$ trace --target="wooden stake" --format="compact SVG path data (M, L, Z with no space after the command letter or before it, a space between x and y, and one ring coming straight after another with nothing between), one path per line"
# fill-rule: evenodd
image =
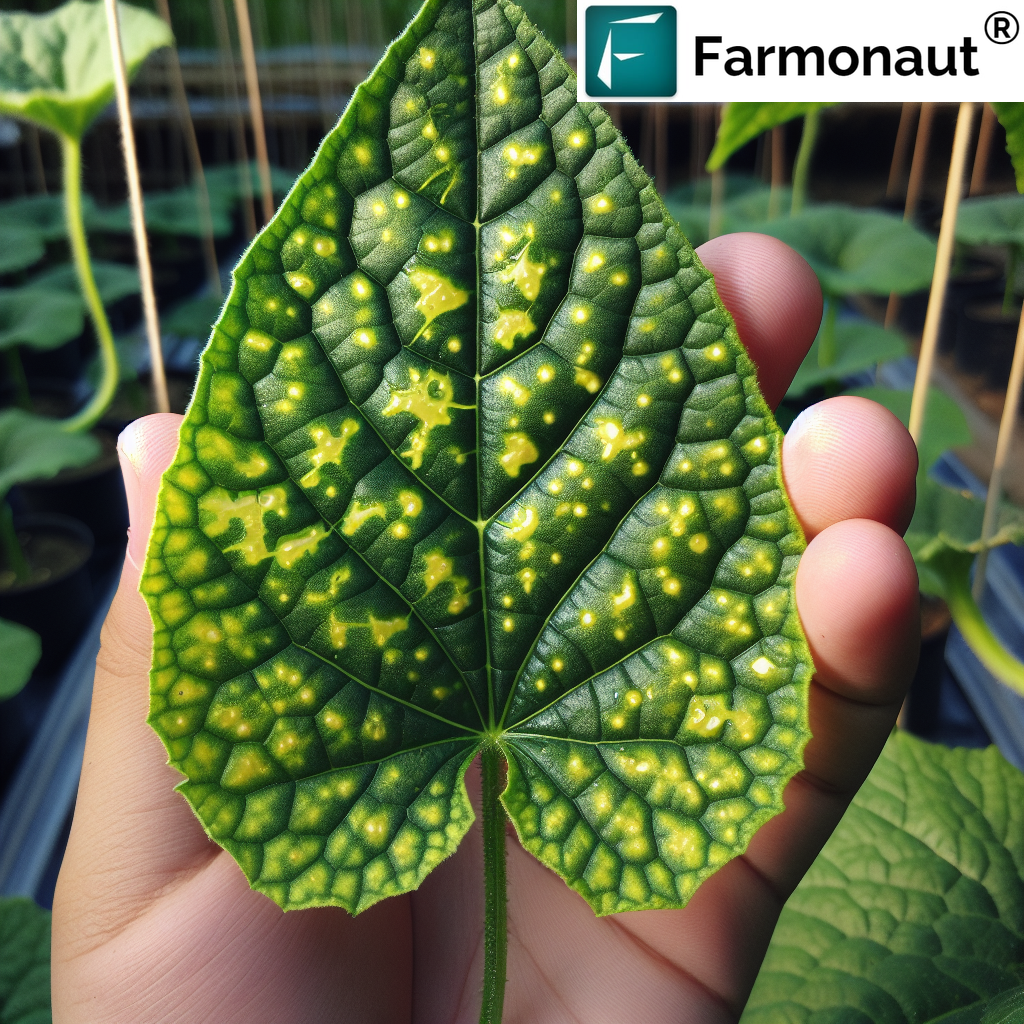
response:
M915 103L904 102L901 107L901 114L893 153L886 193L887 199L895 199L901 191L914 118L919 105Z
M264 224L269 223L273 216L274 208L268 153L251 25L247 0L234 0L234 5L245 74L251 121L253 130L260 181Z
M170 48L169 58L172 90L186 144L193 186L196 192L196 204L203 235L203 254L208 284L214 296L223 296L216 252L209 195L196 133L190 110L176 44ZM168 0L157 0L157 8L161 17L173 32L173 28Z
M999 506L1002 496L1004 471L1009 457L1024 380L1024 309L1019 324L1005 402L1003 407L997 439L994 461L987 492L981 539L985 544L996 530ZM977 559L973 587L973 593L976 601L980 601L984 586L989 551L984 546Z
M225 96L230 99L233 109L233 124L244 221L247 239L255 237L257 230L251 172L249 162L245 123L242 115L238 91L235 62L231 44L229 27L222 0L210 0L210 8L220 51Z
M987 170L996 121L995 111L989 102L984 105L978 141L969 190L969 196L981 195L985 190Z
M140 277L145 324L152 367L152 380L155 405L158 412L168 412L170 408L161 344L160 330L144 214L144 209L130 108L127 76L120 34L119 19L116 0L104 0L107 17L109 38L114 69L116 98L119 117L137 261Z
M963 184L975 105L971 103L962 103L959 108L937 248L937 252L913 392L909 424L909 432L918 445L922 434L928 390L936 351L955 237L956 222Z

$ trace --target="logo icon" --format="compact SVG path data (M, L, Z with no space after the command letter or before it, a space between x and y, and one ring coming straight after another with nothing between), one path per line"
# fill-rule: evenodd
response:
M1012 13L1005 11L998 11L988 16L985 23L985 32L988 39L992 42L1000 45L1010 43L1017 37L1019 30L1019 24L1017 19Z
M676 92L677 46L676 9L671 6L592 5L586 9L585 27L586 63L586 87L588 95L616 97L657 96L674 96Z

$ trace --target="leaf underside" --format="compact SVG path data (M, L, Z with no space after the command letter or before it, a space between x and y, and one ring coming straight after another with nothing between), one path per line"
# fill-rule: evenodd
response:
M275 217L244 257L206 352L175 460L164 479L142 587L156 624L150 720L186 780L180 787L210 834L236 857L253 885L287 908L335 903L355 912L411 888L456 847L473 820L462 777L483 742L499 742L509 762L505 805L524 845L602 912L683 905L702 880L743 849L758 826L781 809L782 788L802 763L811 661L796 614L792 583L804 541L780 484L780 436L715 286L601 108L576 104L573 73L516 7L494 0L430 0L363 86Z
M901 1024L937 1021L960 1024L999 1019L997 996L1024 983L1024 777L992 747L985 750L948 749L896 732L837 829L783 911L742 1020L744 1024L799 1024L829 1021L857 1024Z

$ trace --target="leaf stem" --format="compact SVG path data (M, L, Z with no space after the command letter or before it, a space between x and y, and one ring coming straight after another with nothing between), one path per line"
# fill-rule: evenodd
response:
M809 171L818 132L820 117L820 108L815 106L805 113L800 143L794 166L791 214L794 215L801 212L806 204Z
M14 526L12 509L6 498L0 498L0 548L7 566L14 573L17 582L25 582L29 579L31 574L29 566L17 537L17 533Z
M1024 696L1024 664L1005 649L988 626L971 592L969 573L973 558L957 553L951 553L936 562L936 567L940 570L944 584L945 596L952 618L971 650L994 676L1014 691Z
M95 330L101 359L101 378L99 386L89 402L76 414L61 423L68 432L84 432L91 428L100 418L113 400L119 381L118 359L113 336L94 277L82 214L81 189L81 150L79 140L61 134L66 230L79 284Z
M482 785L482 819L484 854L485 906L484 943L484 971L483 994L480 1020L481 1024L500 1024L502 1018L506 977L507 947L507 910L505 828L506 816L500 800L502 785L502 754L497 744L491 740L481 750Z

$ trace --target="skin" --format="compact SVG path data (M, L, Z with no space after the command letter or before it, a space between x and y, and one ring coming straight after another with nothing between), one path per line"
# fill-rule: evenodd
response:
M403 1022L460 1024L477 1021L482 970L482 856L478 826L414 894L384 901L355 919L334 907L286 914L249 887L231 857L209 840L174 786L179 779L146 721L152 625L137 587L161 472L173 459L179 416L144 417L122 435L121 450L131 510L129 557L104 630L75 819L55 898L53 920L53 1017L56 1024L123 1022ZM795 582L798 606L817 668L809 709L813 736L805 752L806 766L785 791L786 810L761 829L746 852L707 881L685 909L595 917L586 904L508 835L509 959L504 1020L509 1024L725 1023L739 1018L784 901L808 868L876 759L894 723L918 657L919 609L916 571L902 538L913 508L917 451L898 419L865 399L842 397L821 403L798 420L784 443L783 466L787 489L810 542ZM808 265L775 239L743 233L716 239L699 249L757 364L768 401L776 405L810 344L821 317L821 292ZM469 773L470 795L479 795L478 776Z

